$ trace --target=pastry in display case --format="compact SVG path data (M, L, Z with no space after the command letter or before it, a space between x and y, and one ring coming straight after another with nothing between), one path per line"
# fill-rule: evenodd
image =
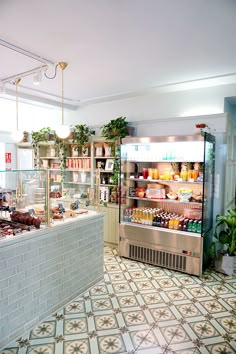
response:
M76 216L88 213L89 209L94 209L97 205L98 187L96 183L96 179L93 175L91 180L91 171L82 170L78 171L67 169L63 171L63 176L60 170L50 169L48 170L49 176L49 200L50 216L53 223L58 220L60 221L64 219L77 217ZM93 173L96 174L96 169Z
M39 229L41 226L45 226L46 198L46 175L45 171L33 170L11 170L9 171L0 171L1 188L0 189L0 237L3 238L22 234L22 232Z
M207 251L211 237L213 205L214 175L214 163L215 137L205 132L203 135L186 136L126 138L122 139L121 152L121 169L120 184L123 191L122 202L120 200L120 238L119 251L120 255L126 257L184 272L197 275L201 274L204 265L207 261Z

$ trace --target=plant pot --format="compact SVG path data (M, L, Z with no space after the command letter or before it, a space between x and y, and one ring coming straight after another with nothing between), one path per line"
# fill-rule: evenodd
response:
M87 146L82 146L82 156L85 157L89 156L89 147Z
M221 273L227 274L228 275L232 275L234 272L235 267L236 263L236 256L232 256L221 254L220 255L219 253L218 258L215 262L215 270Z
M131 126L127 126L128 136L134 136L134 134L135 128Z
M71 150L71 156L74 157L78 157L79 155L78 146L76 145L72 145Z

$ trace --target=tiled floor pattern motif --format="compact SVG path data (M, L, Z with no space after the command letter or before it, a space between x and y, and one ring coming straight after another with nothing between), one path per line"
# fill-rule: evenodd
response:
M96 285L67 305L31 331L29 335L20 338L0 354L115 354L119 353L134 354L208 354L236 354L236 278L212 272L207 272L200 278L120 258L115 250L105 247L105 264L104 281Z

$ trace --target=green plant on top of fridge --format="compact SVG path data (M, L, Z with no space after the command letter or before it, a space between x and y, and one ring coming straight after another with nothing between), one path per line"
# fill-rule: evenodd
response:
M123 138L128 135L128 130L127 125L128 127L128 122L126 121L126 117L120 116L119 118L113 119L109 122L108 123L101 126L101 131L103 138L104 136L106 140L113 140L115 141L119 139Z

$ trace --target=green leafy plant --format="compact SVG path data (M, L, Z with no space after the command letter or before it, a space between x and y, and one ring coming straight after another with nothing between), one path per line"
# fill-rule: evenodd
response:
M226 253L230 256L234 256L236 251L236 210L232 209L229 209L227 215L217 215L216 218L216 223L214 235L214 240L210 248L210 255L212 259L216 259L216 252L215 243L218 242L223 245L227 247Z
M85 124L78 124L73 127L73 129L74 129L72 137L72 142L78 145L79 147L84 145L89 142L89 139L91 135L95 135L95 131L90 128Z
M42 128L38 131L33 131L32 134L32 144L36 144L40 142L44 142L48 141L49 135L51 131L51 128L49 127L44 127L46 128Z
M59 154L60 165L60 169L61 173L62 181L64 181L65 175L66 164L67 158L67 151L68 145L65 139L61 139L56 136L55 140L55 144L58 148Z
M119 138L123 138L128 135L128 130L127 125L128 127L128 122L126 121L126 117L120 116L122 117L119 117L110 121L109 123L105 124L101 127L101 130L102 136L106 138L106 140L118 140Z

